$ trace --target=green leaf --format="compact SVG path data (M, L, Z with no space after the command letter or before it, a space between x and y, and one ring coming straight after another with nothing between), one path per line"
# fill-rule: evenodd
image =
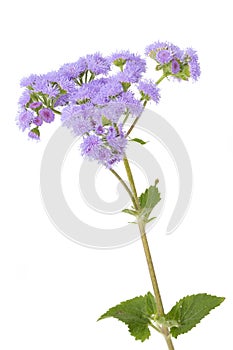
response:
M143 141L143 140L138 138L134 138L134 139L129 140L132 141L142 144L140 145L144 145L148 142Z
M127 325L129 330L130 334L135 337L136 340L141 340L142 342L149 338L150 334L149 326L151 323L151 319L150 319L152 315L156 314L156 308L155 299L153 295L149 292L144 296L140 296L123 302L109 309L106 313L101 316L98 320L101 320L109 317L113 317L121 321Z
M140 205L141 209L140 216L143 220L146 223L150 221L149 217L153 209L158 203L161 199L160 194L157 187L158 181L157 179L155 182L155 185L149 187L145 192L140 195L139 200Z
M137 211L129 209L126 209L122 210L122 212L127 213L131 215L137 216L138 212L137 214Z
M145 297L147 307L147 311L149 315L155 315L157 312L157 308L155 299L153 295L149 292L145 295L144 299Z
M173 337L177 338L179 335L187 332L197 325L201 320L203 318L208 315L211 310L218 306L223 302L225 298L219 297L214 296L204 293L195 295L187 296L182 299L171 309L169 313L165 315L165 319L169 322L176 321L179 325L175 327L171 327L170 331Z

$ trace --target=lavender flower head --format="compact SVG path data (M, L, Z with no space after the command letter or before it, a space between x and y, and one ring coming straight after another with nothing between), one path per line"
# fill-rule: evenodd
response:
M162 64L169 63L172 59L172 52L171 54L170 50L166 49L162 49L157 52L155 57L156 57L157 62Z
M25 108L25 105L28 104L31 98L31 95L29 90L24 90L22 94L19 99L19 102L18 103L20 108Z
M184 56L184 60L187 61L189 67L190 73L191 76L194 81L198 80L198 77L199 79L201 73L200 68L199 60L198 59L197 52L191 48L187 49Z
M38 116L37 116L33 119L33 123L38 126L41 126L43 124L43 120L42 117Z
M32 109L36 109L41 107L42 105L42 103L38 101L34 102L33 102L28 106Z
M175 59L172 60L171 71L173 75L174 73L174 75L180 72L180 63Z
M160 98L159 88L157 87L156 83L150 80L146 80L144 81L140 81L138 88L142 95L142 98L147 101L151 100L150 99L157 103L159 102Z
M64 64L59 70L58 73L60 76L69 80L79 77L80 75L86 71L87 67L85 58L80 58L77 62Z
M100 53L96 53L92 55L87 55L86 60L87 65L87 69L96 75L103 74L105 74L104 75L108 73L110 69L110 63L108 59L103 57Z
M33 113L31 111L25 110L21 110L23 111L20 111L16 119L16 121L20 129L23 131L28 128L29 128L31 123L32 123L33 117Z
M55 115L53 111L50 109L48 108L44 108L39 111L39 116L47 123L52 123L50 122L54 121Z

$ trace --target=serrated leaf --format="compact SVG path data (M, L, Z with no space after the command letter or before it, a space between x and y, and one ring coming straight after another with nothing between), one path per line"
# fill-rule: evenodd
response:
M148 143L143 140L138 138L134 138L134 139L129 140L132 141L142 144L140 145L144 145Z
M223 302L225 298L209 295L205 293L201 293L203 294L198 294L185 297L178 302L176 304L164 318L168 321L177 321L178 325L177 327L171 327L170 331L173 337L177 338L181 334L183 334L189 331L194 327L207 315L208 315L211 310L218 306Z
M157 185L158 181L156 180L154 185L145 190L145 192L140 195L139 200L140 205L141 209L140 216L143 220L144 222L148 222L150 221L149 217L153 209L158 203L161 199L160 194L158 190Z
M129 330L130 334L135 337L136 340L141 340L142 342L149 338L150 334L149 325L151 322L150 317L156 313L156 309L155 298L149 291L145 296L141 296L122 302L114 307L110 308L106 313L101 316L98 320L101 320L109 317L113 317L121 321L127 325Z

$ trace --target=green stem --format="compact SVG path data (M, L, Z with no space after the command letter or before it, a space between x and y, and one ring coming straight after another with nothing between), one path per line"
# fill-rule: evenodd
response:
M51 107L50 108L51 110L57 114L61 115L61 112Z
M153 288L156 301L157 309L159 316L164 316L164 309L159 288L157 279L152 259L148 242L146 235L145 227L145 223L140 219L138 219L138 224L141 238L147 263L150 276ZM125 156L123 160L127 175L130 185L134 198L134 202L136 203L135 209L140 211L140 204L138 199L137 192L132 173L127 157ZM163 326L161 329L161 332L164 336L169 350L174 350L174 347L171 338L169 330L167 327Z
M148 242L145 230L145 224L140 221L138 221L139 231L140 229L141 238L146 258L150 276L155 296L158 314L160 316L164 316L164 309L161 296L155 271L152 259ZM161 329L161 332L164 336L167 343L168 347L169 350L174 350L174 347L171 338L169 330L167 327L163 326Z
M130 114L128 110L122 124L124 125L126 122Z
M169 74L164 74L157 80L156 85L158 85L161 81L162 83L162 79L163 81L168 75Z
M121 177L115 170L111 169L110 170L114 176L118 179L125 189L129 195L132 201L134 206L136 206L136 203L133 195L129 188L125 182Z
M140 207L136 188L133 177L129 163L127 158L126 155L123 159L123 160L127 175L130 185L134 198L136 205L135 209L138 210Z
M129 135L132 131L137 123L140 117L139 115L137 118L135 118L134 122L132 124L126 134L126 137L129 136Z
M157 279L156 277L152 259L146 234L145 229L145 224L139 220L138 219L138 224L141 236L141 238L144 250L146 257L148 267L150 276L156 299L157 310L158 312L158 316L164 316L164 310L160 293Z
M145 100L143 106L144 107L141 113L138 117L136 117L134 121L126 134L126 137L131 133L138 121L145 108L148 101ZM161 83L163 79L164 80L168 75L169 74L163 74L157 81L155 84L157 85Z
M141 113L138 117L136 117L134 121L130 127L128 131L129 132L127 132L125 137L126 137L131 133L138 121L145 108L148 101L144 101L143 108L142 112Z

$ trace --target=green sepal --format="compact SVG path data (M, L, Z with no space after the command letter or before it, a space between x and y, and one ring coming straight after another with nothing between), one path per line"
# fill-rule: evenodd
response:
M123 68L126 62L126 59L120 58L119 58L115 60L114 59L113 64L118 67L122 70L123 70Z
M158 71L162 69L164 67L160 64L158 64L157 66L156 64L155 70Z
M190 69L188 64L183 64L185 65L181 66L181 71L174 75L177 78L181 79L185 81L188 81L190 77Z
M123 89L124 92L128 92L127 91L131 85L131 83L127 82L121 82Z
M102 116L102 125L105 126L110 125L113 123L111 121L104 116Z
M147 102L151 100L151 97L147 94L146 94L141 90L140 89L141 99L143 101L147 101Z
M67 94L67 90L61 88L59 84L60 94L62 95Z
M30 130L32 132L38 136L39 138L40 136L40 132L38 126Z
M150 51L149 55L148 56L153 59L156 60L157 51Z
M80 105L85 104L91 100L87 98L84 99L80 100L77 100L77 104Z

